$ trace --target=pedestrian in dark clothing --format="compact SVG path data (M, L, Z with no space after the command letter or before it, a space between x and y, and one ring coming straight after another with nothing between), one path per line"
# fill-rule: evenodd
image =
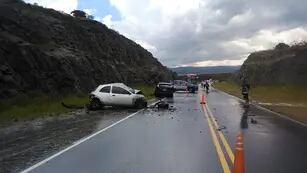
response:
M210 92L209 91L209 84L207 80L204 85L206 90L206 93Z
M243 99L247 102L249 102L249 96L250 84L248 84L247 80L244 79L242 85L242 91Z

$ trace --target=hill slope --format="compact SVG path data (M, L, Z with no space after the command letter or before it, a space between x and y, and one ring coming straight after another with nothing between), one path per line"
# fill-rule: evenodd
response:
M47 93L62 93L80 91L89 91L99 84L109 82L142 83L153 83L159 81L168 80L172 77L170 71L165 67L149 52L134 42L126 38L115 31L108 29L105 25L93 20L75 18L69 15L53 10L27 4L17 0L5 0L0 2L0 62L0 98L10 97L22 93L27 93L31 91L37 91Z
M191 67L180 67L172 68L170 69L180 75L188 73L204 74L208 74L225 73L232 73L240 69L240 66L223 66L205 67L195 67L189 66Z
M281 43L274 48L276 49L257 52L253 53L249 55L247 59L242 66L239 73L239 77L247 77L252 83L257 84L307 84L307 44L295 45L291 47Z

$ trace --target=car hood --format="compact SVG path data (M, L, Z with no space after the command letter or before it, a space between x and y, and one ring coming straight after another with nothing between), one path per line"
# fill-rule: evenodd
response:
M141 91L142 90L138 90L136 89L134 90L135 94L142 94Z

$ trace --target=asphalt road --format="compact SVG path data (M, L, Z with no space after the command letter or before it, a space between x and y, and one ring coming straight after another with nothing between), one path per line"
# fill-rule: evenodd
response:
M209 173L232 172L235 137L238 132L242 131L244 136L246 173L285 172L307 172L307 128L294 122L287 120L267 111L258 108L254 106L244 107L240 100L213 89L206 97L206 104L200 105L202 91L197 94L177 93L174 98L168 100L173 108L169 110L148 109L140 111L105 129L98 131L92 135L77 142L72 146L24 171L24 172L43 173L65 172L84 173L89 172L122 173L126 172L137 173L158 173L170 172L183 173Z

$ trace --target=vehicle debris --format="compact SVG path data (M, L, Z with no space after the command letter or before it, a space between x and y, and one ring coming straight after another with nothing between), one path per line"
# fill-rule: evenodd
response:
M67 104L63 103L65 102L61 102L62 106L69 109L81 109L86 108L86 109L90 106L87 104L83 106L81 105Z
M220 131L226 129L226 126L221 126L216 130Z
M253 124L257 124L258 122L258 121L252 118L251 119L251 123Z
M160 100L152 106L150 108L165 109L169 109L169 103L163 100Z

